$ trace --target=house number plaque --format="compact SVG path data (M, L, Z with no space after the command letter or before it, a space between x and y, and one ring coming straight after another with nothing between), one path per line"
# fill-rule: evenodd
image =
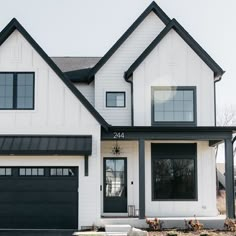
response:
M125 133L123 132L113 132L113 139L124 139L125 137Z

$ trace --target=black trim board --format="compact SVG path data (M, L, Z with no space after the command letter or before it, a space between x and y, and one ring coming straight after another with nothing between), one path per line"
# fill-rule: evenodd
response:
M232 139L232 133L236 133L236 127L217 127L213 126L189 127L168 127L146 126L136 126L130 127L132 126L127 127L121 126L113 126L109 128L109 131L102 129L101 136L101 140L137 140L141 139L150 140L202 140L206 141L213 140L217 140ZM117 135L121 133L123 135ZM121 137L119 139L116 137Z
M163 22L166 26L169 23L170 19L161 8L157 5L155 1L153 1L146 9L136 20L111 48L99 61L90 71L88 79L89 84L94 78L94 76L98 71L109 59L124 42L134 31L142 22L147 16L149 13L153 11Z
M44 51L30 35L24 28L17 20L17 19L13 18L7 25L0 33L0 46L4 43L7 38L16 30L18 30L29 43L39 54L51 68L59 77L70 90L80 101L86 108L102 126L106 129L110 126L88 101L82 94L64 74L53 61Z
M192 37L177 21L176 19L172 19L168 24L161 32L151 43L144 51L128 69L125 73L125 77L126 81L131 77L133 73L137 68L143 61L152 51L160 42L167 34L171 29L174 29L179 35L194 51L209 67L214 73L214 77L218 77L223 75L225 71L213 60L210 56Z

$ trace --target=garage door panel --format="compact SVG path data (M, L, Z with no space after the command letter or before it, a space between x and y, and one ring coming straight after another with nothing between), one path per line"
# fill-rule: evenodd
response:
M1 191L0 198L0 228L25 229L78 229L78 174L76 168L72 167L74 172L74 176L50 176L50 169L53 167L44 167L45 172L45 176L19 176L19 169L24 167L18 168L14 166L13 176L6 176L0 177L0 187Z
M12 204L1 204L0 207L0 214L1 216L8 215L8 216L13 215L22 216L22 214L25 216L37 216L44 215L57 216L62 215L68 218L71 214L76 215L77 211L77 210L74 205L75 204L62 204L64 203L50 204L45 203L39 204L14 204L10 203Z
M65 203L69 203L77 201L77 197L74 193L74 192L28 192L17 192L17 199L16 196L11 192L1 192L0 197L0 204L3 203L9 203L13 204L20 203L29 203L27 204L34 203L58 203L60 202Z
M59 192L57 191L66 192L71 191L71 189L73 189L77 188L77 180L69 178L65 180L60 178L54 179L51 180L50 177L46 177L42 179L37 177L33 178L25 178L21 179L20 177L17 179L5 179L5 178L0 180L0 186L1 190L6 191L12 191L16 192L29 191L34 192L32 191L49 192ZM37 181L37 185L35 185L35 181Z
M18 216L14 216L12 217L0 217L1 225L2 228L12 228L12 222L14 222L15 229L29 229L29 225L30 225L32 229L38 229L42 228L42 225L46 226L50 224L50 227L46 227L43 229L62 229L60 228L67 229L71 229L70 225L72 224L76 226L77 222L75 219L73 222L68 218L63 218L55 217L53 218L49 216L41 217L33 216L35 217L29 217L19 218Z

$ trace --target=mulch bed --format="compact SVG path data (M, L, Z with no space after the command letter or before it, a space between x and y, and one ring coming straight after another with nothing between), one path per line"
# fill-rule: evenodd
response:
M222 235L231 236L236 236L236 232L223 231L215 230L203 230L195 232L192 231L188 232L181 230L163 230L161 231L156 231L148 232L149 236L176 236L174 235L181 236L224 236Z

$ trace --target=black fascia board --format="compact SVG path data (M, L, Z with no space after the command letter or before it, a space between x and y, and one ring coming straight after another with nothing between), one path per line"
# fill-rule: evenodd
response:
M142 62L152 51L159 43L167 34L172 28L174 23L173 20L169 22L169 23L160 33L151 43L144 51L136 60L129 68L125 73L124 76L126 81L131 77L133 73Z
M4 43L7 38L12 34L14 30L18 30L29 43L39 54L46 62L50 67L58 76L64 83L69 89L80 101L94 117L101 125L102 127L106 129L110 126L104 119L95 109L82 94L64 74L59 68L53 61L44 51L31 36L17 20L17 19L13 18L7 25L0 33L0 46Z
M155 1L153 1L146 9L135 21L128 29L118 40L112 47L98 62L91 70L88 78L89 82L89 83L93 81L94 77L94 76L98 71L109 59L124 42L134 31L142 22L149 14L149 13L153 11L162 21L166 26L170 21L170 19L161 8L157 5Z
M89 73L91 69L92 68L86 68L82 69L76 70L64 72L65 76L72 82L77 83L89 83L88 78Z
M172 19L170 22L161 32L151 43L144 51L128 69L125 73L124 76L126 81L131 77L133 73L137 68L143 61L161 41L171 29L174 29L180 36L192 49L209 67L214 73L214 76L217 77L222 76L225 72L209 55L192 37L177 21L176 19Z
M141 126L133 126L135 127L127 126L111 126L108 131L103 129L102 128L101 139L104 140L120 140L118 141L127 140L137 140L141 139L152 140L203 140L207 141L212 140L217 140L232 139L232 134L236 132L236 127L218 127L212 126L190 127L163 127Z

